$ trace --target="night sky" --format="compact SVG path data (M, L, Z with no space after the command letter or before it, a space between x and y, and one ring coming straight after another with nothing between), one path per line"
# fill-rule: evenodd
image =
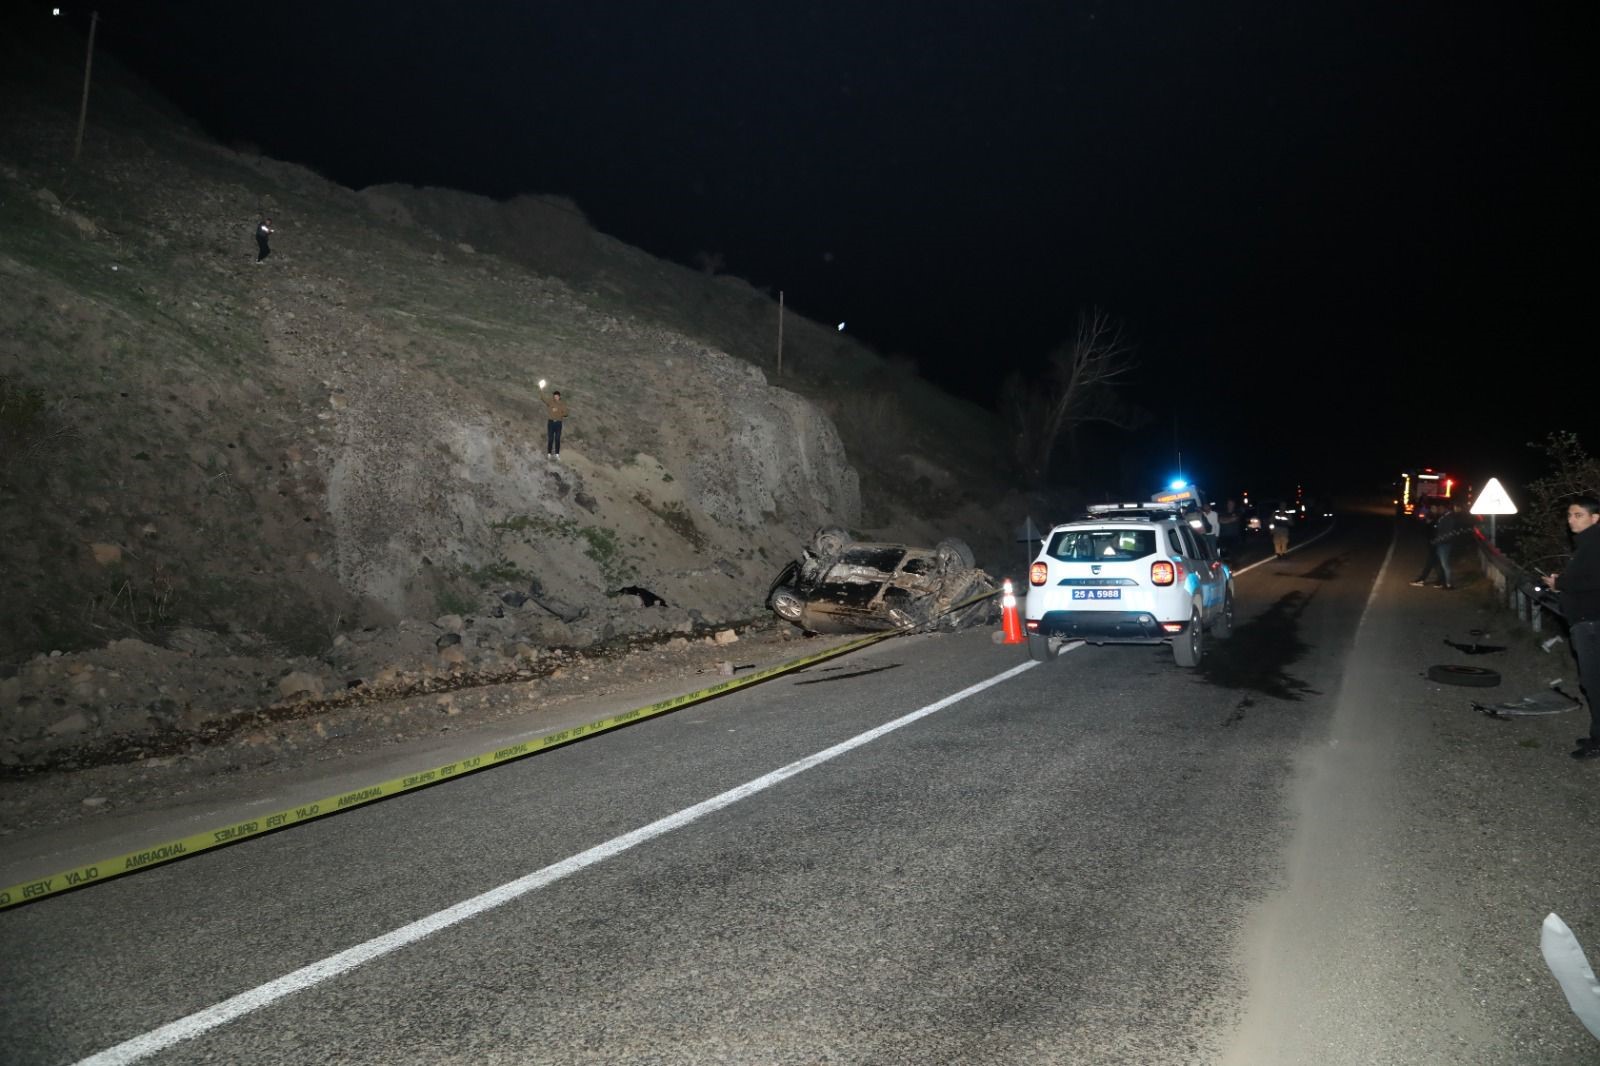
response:
M392 181L446 186L501 197L527 192L570 196L602 231L681 264L716 251L729 272L785 295L792 309L849 330L881 353L906 355L939 385L990 405L1006 370L1032 367L1070 332L1079 309L1099 305L1124 322L1142 363L1132 396L1155 416L1136 447L1185 453L1185 467L1215 481L1296 480L1375 488L1408 462L1451 466L1472 478L1532 472L1528 441L1556 428L1586 431L1600 450L1600 426L1570 379L1589 363L1587 305L1595 117L1580 63L1596 38L1595 4L1198 0L954 4L906 0L545 2L101 3L100 45L143 74L222 142L247 141L353 187Z

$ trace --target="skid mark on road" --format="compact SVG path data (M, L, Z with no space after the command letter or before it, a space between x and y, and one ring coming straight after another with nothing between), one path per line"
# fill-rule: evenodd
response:
M1354 556L1354 552L1346 552L1339 555L1329 557L1311 569L1290 576L1306 579L1323 581L1334 580L1339 576L1342 569Z
M1319 695L1307 683L1289 674L1287 668L1306 654L1310 647L1299 639L1300 618L1313 598L1300 591L1292 591L1279 598L1269 609L1248 622L1238 625L1228 640L1209 642L1197 671L1208 683L1231 689L1245 689L1286 701L1298 701L1305 695Z
M897 663L891 663L885 665L839 674L833 676L817 677L794 682L795 685L807 685L831 682L866 676L880 672L897 668L903 664Z

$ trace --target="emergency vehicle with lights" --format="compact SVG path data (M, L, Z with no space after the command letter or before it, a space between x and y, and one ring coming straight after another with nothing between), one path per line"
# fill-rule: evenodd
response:
M1076 641L1100 644L1171 644L1177 665L1194 668L1202 659L1206 635L1226 639L1233 629L1234 597L1232 570L1216 554L1197 489L1188 488L1159 494L1150 501L1091 505L1086 517L1053 527L1030 569L1023 619L1031 657L1042 662L1054 658L1065 643Z
M1430 507L1442 505L1447 506L1457 487L1457 480L1449 474L1430 468L1402 471L1395 485L1395 503L1397 514L1425 517Z

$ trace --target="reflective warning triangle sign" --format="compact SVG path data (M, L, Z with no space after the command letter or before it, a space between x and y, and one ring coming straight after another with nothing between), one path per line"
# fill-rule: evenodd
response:
M1512 515L1518 513L1517 508L1499 482L1497 478L1490 478L1477 496L1470 510L1473 515Z

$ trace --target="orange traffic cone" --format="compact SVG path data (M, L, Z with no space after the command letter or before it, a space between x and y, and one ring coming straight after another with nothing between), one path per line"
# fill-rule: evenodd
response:
M1020 644L1026 641L1011 580L1007 578L1003 581L1002 608L1003 644Z

